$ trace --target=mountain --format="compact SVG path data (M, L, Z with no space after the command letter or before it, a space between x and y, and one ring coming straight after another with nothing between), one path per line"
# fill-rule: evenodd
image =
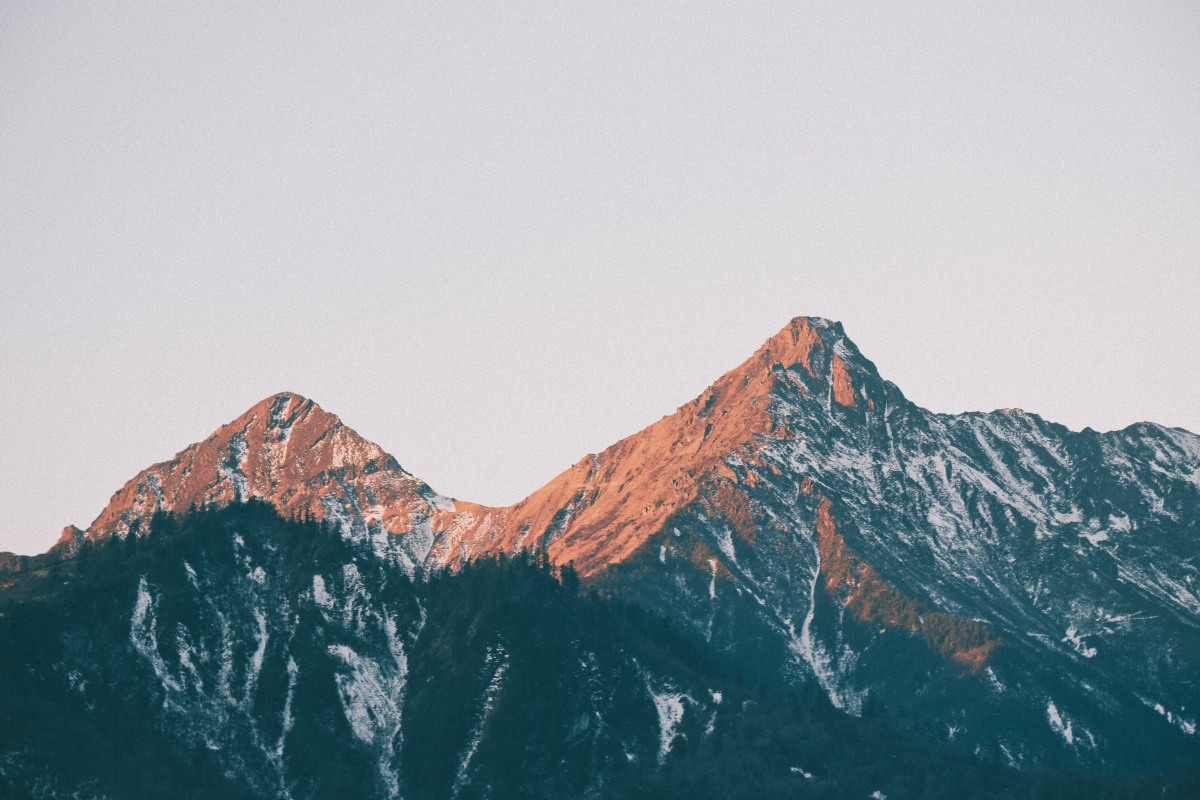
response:
M623 602L661 616L724 684L706 685L678 663L632 684L598 682L562 666L559 685L625 692L627 701L691 731L685 741L704 744L715 692L817 691L839 720L888 718L899 743L907 731L985 763L1024 771L1064 768L1098 774L1182 774L1200 765L1195 726L1200 693L1200 436L1144 422L1113 433L1074 432L1019 410L941 416L913 405L864 358L836 322L798 317L696 399L664 419L579 463L513 507L492 508L442 497L311 401L289 393L266 399L204 441L131 479L87 530L70 529L46 557L0 559L0 606L30 608L58 604L72 620L71 584L89 571L93 552L160 551L178 538L152 530L251 504L351 549L274 570L269 536L256 558L239 562L236 524L221 523L238 576L177 565L160 589L228 605L194 618L146 623L157 601L152 582L121 601L110 635L131 643L128 657L156 677L142 694L162 694L163 716L149 727L185 732L199 720L220 720L253 700L232 690L220 656L294 640L299 629L283 609L307 609L357 643L321 648L327 730L341 708L360 746L384 746L353 719L381 720L413 695L407 665L421 636L435 635L422 615L425 589L495 559L535 551L547 571L562 568L600 603ZM490 677L459 699L482 710L506 692L495 639L467 659ZM260 752L259 783L272 758L261 732L212 752ZM404 615L371 599L400 583L411 586ZM274 664L276 705L285 710L290 667L281 650ZM626 654L625 671L647 636L621 634L605 645ZM588 780L619 781L617 773L589 761ZM222 626L239 615L245 625L240 639ZM368 565L377 576L371 590L356 582ZM283 580L269 602L254 589ZM588 781L553 791L579 797ZM850 768L823 791L848 786ZM272 730L279 749L293 735ZM563 700L586 719L595 712ZM214 674L195 665L202 651ZM569 644L583 633L564 629Z
M715 663L707 649L636 605L598 598L545 558L482 559L414 581L395 562L377 556L371 539L339 536L337 524L283 519L262 500L178 516L157 515L137 536L85 542L75 557L26 575L0 601L0 796L18 798L471 798L550 797L631 798L892 797L1086 798L1183 797L1195 785L1150 777L1116 778L1033 768L1019 771L922 734L872 706L859 718L836 710L821 691L746 682Z
M169 461L153 465L125 484L82 536L101 541L115 535L123 538L161 511L179 513L194 509L225 506L254 498L263 499L284 515L333 520L369 528L382 544L390 535L403 545L398 554L410 570L423 561L432 537L431 521L451 503L400 467L394 458L309 400L291 393L281 393L260 402L202 442L191 445Z
M441 561L517 547L544 548L559 564L570 560L596 584L667 615L750 669L818 683L836 706L857 714L869 694L915 715L927 726L981 753L997 749L1010 763L1073 763L1093 769L1181 768L1200 763L1196 725L1200 688L1200 436L1144 422L1114 433L1074 432L1019 410L941 416L915 406L865 359L836 323L799 317L691 403L649 428L580 463L512 509L468 510L435 541L432 553Z
M695 400L651 426L598 454L590 455L525 500L508 509L465 507L434 545L433 557L443 564L482 553L530 548L545 549L556 563L573 562L582 575L592 575L630 558L654 536L663 533L671 516L698 500L706 482L727 473L744 456L749 457L765 438L792 435L786 420L771 412L774 377L768 366L779 359L811 371L811 351L824 345L809 321L799 318L765 344L752 358L720 379ZM835 353L830 364L839 401L855 402L845 363Z

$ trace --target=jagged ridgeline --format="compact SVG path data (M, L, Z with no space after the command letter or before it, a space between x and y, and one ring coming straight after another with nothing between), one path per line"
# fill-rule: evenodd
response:
M1145 421L1113 432L1074 431L1017 409L944 416L920 408L877 372L835 321L799 316L689 404L576 464L512 507L489 507L444 496L309 398L280 392L126 483L85 531L70 525L49 553L31 557L0 553L0 709L0 774L11 791L112 796L421 797L814 796L1096 796L1163 791L1154 775L1181 782L1200 766L1200 436Z
M180 516L158 514L141 535L84 543L74 558L46 561L18 575L0 598L0 789L3 797L185 798L778 797L1077 797L1187 796L1195 784L1071 775L1047 770L1012 771L997 752L981 759L912 729L907 719L871 700L858 719L835 709L822 691L789 690L782 682L748 685L701 641L677 632L668 621L625 602L601 599L568 567L554 567L544 555L479 559L427 578L409 577L399 557L327 523L284 519L269 504L254 502Z

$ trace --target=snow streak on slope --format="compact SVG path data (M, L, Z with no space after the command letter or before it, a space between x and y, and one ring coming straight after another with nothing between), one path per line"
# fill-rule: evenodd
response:
M470 780L470 770L471 762L483 738L485 726L494 707L501 688L504 676L508 666L508 655L502 644L498 644L494 647L489 647L485 659L484 671L490 676L487 682L482 703L475 722L468 737L468 742L459 759L454 781L451 791L451 798L456 798Z

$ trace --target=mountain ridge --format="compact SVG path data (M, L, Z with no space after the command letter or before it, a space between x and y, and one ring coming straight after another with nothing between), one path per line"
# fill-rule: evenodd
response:
M435 519L434 527L474 530L474 526L453 522L456 515L512 516L532 507L553 506L563 493L563 484L578 488L592 484L599 458L616 454L641 437L669 440L671 445L696 443L697 452L707 444L708 432L695 436L694 421L704 418L706 430L713 425L705 410L739 378L749 378L757 362L803 367L815 379L810 357L813 346L823 352L828 346L815 331L828 330L837 335L826 371L829 400L847 408L857 407L858 395L853 378L838 347L854 346L844 335L841 323L818 317L795 317L743 363L723 375L693 400L636 433L625 437L599 453L589 454L522 499L508 506L493 506L443 496L402 468L393 456L343 424L340 418L298 393L283 390L261 400L203 440L189 445L170 458L144 469L117 490L101 513L85 530L68 524L52 549L69 551L80 538L98 539L127 534L132 523L159 510L175 512L252 496L268 500L286 515L303 512L322 519L327 509L301 486L315 479L321 488L337 482L324 468L349 466L367 474L385 468L401 482L410 482L412 493L401 490L395 502L418 502L414 495L429 503L426 515ZM284 426L281 414L302 414L313 445L329 434L343 438L341 453L321 463L322 470L292 469L287 490L279 492L263 485L264 471L267 482L275 480L276 460L286 466L290 424ZM710 447L703 464L710 467L754 436L772 432L772 421L758 420L735 433L739 438L714 456ZM217 471L215 477L198 485L194 478L177 487L170 498L163 496L162 475L182 471L184 479L197 468ZM231 449L252 428L265 435L262 449L247 447L251 475L248 479ZM967 416L998 414L1025 416L1044 421L1041 415L1018 408L999 408L992 411L926 412L933 416L951 419ZM397 535L411 530L414 522L397 513L384 521L383 527ZM1143 420L1107 434L1114 434L1138 426L1189 433L1184 429ZM334 465L347 446L368 457ZM531 522L550 522L540 508L525 516ZM669 420L686 420L669 431L661 431ZM873 371L875 367L854 350L856 356ZM226 457L219 456L212 445L226 450ZM874 398L865 398L869 409L874 410ZM457 508L454 514L446 514L450 502ZM885 381L888 387L903 396L895 385ZM750 396L751 404L766 392ZM617 549L616 555L627 554L625 547ZM265 441L274 432L277 441ZM1080 434L1094 431L1085 427Z
M254 496L269 501L284 514L306 513L319 519L331 513L331 503L312 490L328 489L348 501L344 482L329 471L347 467L365 476L385 468L403 487L377 507L406 506L380 519L383 528L395 535L409 532L427 517L439 533L449 530L456 535L459 553L444 548L442 562L453 563L471 549L470 540L485 535L490 549L498 538L504 547L549 546L556 562L576 561L584 573L627 555L643 538L604 542L576 537L567 545L549 531L565 522L554 517L565 507L584 501L584 506L564 520L576 527L581 513L590 532L614 518L614 499L585 496L597 477L610 478L625 464L651 460L664 461L689 479L716 467L720 460L740 448L752 446L754 436L774 433L775 421L756 404L770 392L771 369L775 364L800 365L814 378L811 352L816 346L819 366L827 371L830 400L852 408L857 402L853 381L840 352L826 360L818 329L830 329L842 340L841 324L820 318L797 317L765 342L751 357L710 385L701 395L642 430L624 438L599 453L590 454L523 499L509 506L495 507L443 497L401 467L395 458L353 431L313 401L293 392L280 392L263 399L206 438L143 470L115 493L99 516L82 533L87 540L127 535L133 526L158 511L181 512L194 506L221 505ZM287 459L291 430L298 422L308 441L300 441L301 452L331 435L342 440L310 466L301 461L298 470ZM633 522L634 534L661 524L664 512L677 504L657 502L648 519ZM69 548L79 537L78 528L67 526L56 548ZM636 506L639 498L625 495L618 504ZM280 490L277 472L285 472L286 485ZM710 413L720 397L719 414ZM729 410L743 411L743 415L730 417ZM349 502L352 512L364 504ZM348 451L358 458L341 458ZM532 540L522 534L535 530Z
M515 505L497 509L441 496L310 400L286 393L265 399L208 438L131 479L84 534L67 530L63 554L82 541L134 536L159 511L178 513L261 498L285 516L323 521L413 577L452 571L473 560L534 550L556 565L570 565L596 591L630 600L671 618L695 639L766 679L817 685L835 707L859 715L871 697L905 707L980 752L998 745L1012 765L1045 764L1061 757L1093 770L1199 759L1195 710L1200 703L1200 436L1143 422L1112 433L1076 432L1019 409L937 415L912 403L862 355L837 322L797 316L744 361L675 412L579 462Z

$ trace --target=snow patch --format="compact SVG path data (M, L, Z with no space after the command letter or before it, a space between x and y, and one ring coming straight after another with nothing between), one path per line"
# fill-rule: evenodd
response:
M672 692L670 685L663 692L656 692L647 678L646 684L648 693L652 699L657 713L660 731L660 745L657 760L662 765L670 751L675 739L679 734L677 729L684 716L683 699L691 700L690 696L682 693Z
M349 669L349 673L340 673L334 677L346 718L355 737L367 744L374 744L376 732L376 721L393 717L399 712L389 688L389 682L376 663L363 657L346 645L331 645L329 649L330 654L338 658Z
M333 608L334 604L334 600L327 591L324 579L321 575L313 575L313 594L314 602L320 607L328 610Z
M282 717L281 733L276 748L276 755L282 758L286 738L292 729L295 721L292 712L292 708L299 669L293 658L290 655L287 663L288 685Z
M230 453L228 461L219 467L220 474L228 480L233 490L235 503L245 502L249 497L249 480L242 471L242 466L248 457L248 444L246 438L240 434L236 434L229 440Z
M1047 714L1049 724L1052 730L1061 735L1068 745L1074 745L1074 738L1071 721L1069 719L1065 721L1053 701L1048 701Z
M1177 726L1184 734L1191 736L1196 734L1196 724L1195 720L1188 720L1166 709L1162 703L1154 703L1144 698L1140 698L1144 704L1152 708L1159 714L1165 717L1168 722Z
M150 486L156 497L157 505L158 509L163 510L169 510L166 502L159 477L155 474L149 474L147 477L147 482Z
M733 544L731 530L726 526L722 526L719 530L715 531L715 537L717 541L718 548L729 560L733 565L738 566Z
M498 644L494 648L489 646L485 660L485 670L490 670L492 674L484 693L484 701L478 714L476 722L469 736L467 746L460 757L459 764L451 793L452 800L457 797L461 790L470 781L469 770L470 762L482 739L485 725L498 697L502 681L508 665L508 654L504 647Z
M1082 522L1083 518L1081 511L1077 508L1073 507L1071 512L1067 514L1059 513L1055 513L1053 516L1054 521L1060 525L1069 524L1077 524Z
M1066 632L1066 636L1061 640L1064 642L1069 642L1076 651L1085 658L1092 658L1097 654L1097 650L1093 647L1088 647L1074 625L1070 626Z
M137 597L132 617L130 639L136 651L149 662L164 690L171 692L181 691L181 686L169 672L159 651L156 632L156 618L157 602L150 594L145 576L142 576L139 581Z
M328 648L330 654L340 660L349 671L335 674L335 684L345 717L356 739L377 749L377 769L389 798L400 797L399 774L395 760L401 721L403 696L407 675L407 661L401 657L394 669L388 669L381 663L365 658L346 645L333 645Z
M255 633L256 648L250 659L245 684L244 697L247 707L251 705L258 678L261 672L269 636L267 629L267 620L260 610L256 608L252 610L258 627Z
M841 688L840 679L845 672L853 668L855 659L847 647L844 653L844 662L835 668L834 660L815 636L812 629L815 613L817 587L820 579L820 556L818 546L815 540L813 544L816 560L809 588L809 605L798 638L790 619L785 621L790 637L789 647L808 664L818 682L836 708L857 715L861 708L861 695Z
M713 733L715 729L715 725L719 708L723 698L722 692L718 691L709 690L710 697L713 699L714 705L711 716L705 727L704 737L706 738Z
M200 588L197 574L188 562L184 561L183 564L188 580L191 586L199 592Z

